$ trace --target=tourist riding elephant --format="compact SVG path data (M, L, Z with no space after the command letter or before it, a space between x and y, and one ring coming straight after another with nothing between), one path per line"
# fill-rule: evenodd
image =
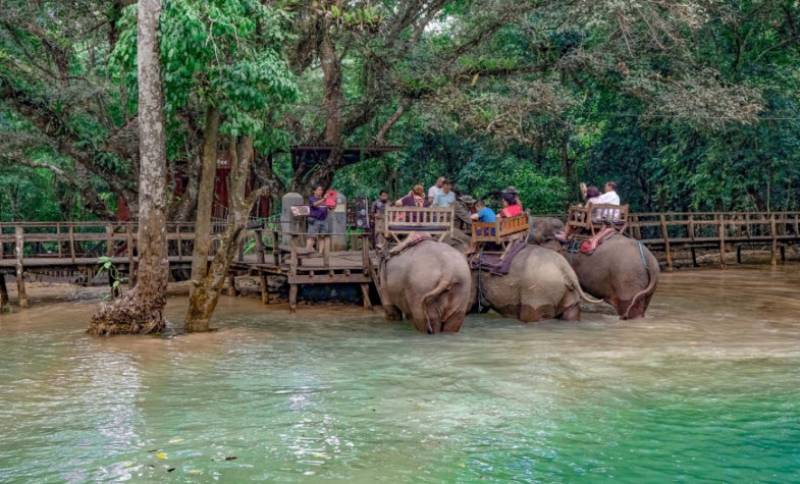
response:
M476 295L474 300L480 299L502 315L516 318L524 322L533 322L547 319L580 320L580 300L595 303L603 303L586 296L581 289L577 276L563 257L551 250L528 244L513 258L507 275L495 275L482 271L473 271L473 285Z
M565 256L577 275L584 290L593 296L603 299L614 307L621 319L634 319L644 316L656 288L660 269L655 256L643 245L636 240L617 234L606 239L594 251L591 255L566 250L566 241L563 224L560 220L551 218L531 218L529 242L553 249Z
M446 244L430 239L423 240L388 258L381 265L381 296L387 319L401 319L403 315L412 321L417 330L431 334L442 332L459 332L470 304L471 284L470 269L463 253Z

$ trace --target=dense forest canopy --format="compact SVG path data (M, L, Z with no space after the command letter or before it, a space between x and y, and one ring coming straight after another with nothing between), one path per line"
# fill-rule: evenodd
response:
M800 184L800 115L797 107L800 78L800 7L794 0L525 0L396 0L371 1L165 0L160 32L167 121L167 146L172 185L185 180L170 201L170 218L191 220L196 203L204 137L209 112L220 112L220 152L240 136L250 137L256 153L252 168L255 182L276 199L288 190L307 191L313 183L332 184L351 196L374 195L385 187L399 195L415 182L431 183L438 174L452 178L459 189L481 196L513 184L522 190L525 204L537 211L560 211L577 196L577 182L618 181L622 196L637 210L797 210ZM127 0L0 0L0 220L112 218L119 199L134 209L137 202L138 148L134 2ZM330 155L315 164L298 163L286 153L295 145L331 145ZM345 146L400 145L400 151L360 161L343 156Z

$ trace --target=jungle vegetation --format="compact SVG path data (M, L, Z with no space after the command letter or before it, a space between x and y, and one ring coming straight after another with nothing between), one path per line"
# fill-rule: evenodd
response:
M241 135L253 139L253 172L271 196L333 182L349 195L374 195L383 187L398 194L418 180L428 184L440 173L455 180L459 189L482 196L511 183L522 189L528 206L540 211L559 211L576 196L576 182L615 179L634 210L757 210L798 208L800 118L797 107L800 78L800 6L792 0L571 0L400 0L396 1L292 0L165 0L160 28L170 184L183 175L188 181L185 191L169 200L168 219L193 220L199 192L203 141L209 109L220 112L220 150ZM120 198L136 213L138 181L135 2L128 0L2 0L0 12L0 220L112 218ZM293 166L286 150L291 144L401 145L398 152L349 166L336 150L322 164Z

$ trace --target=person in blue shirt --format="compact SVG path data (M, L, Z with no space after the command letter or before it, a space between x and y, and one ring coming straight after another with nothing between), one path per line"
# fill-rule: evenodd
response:
M454 204L456 200L455 194L452 190L452 183L449 181L445 181L440 191L435 195L433 205L434 207L447 208Z
M496 222L496 215L494 211L488 207L486 207L484 200L478 200L475 205L476 212L471 215L471 217L474 221L492 223Z

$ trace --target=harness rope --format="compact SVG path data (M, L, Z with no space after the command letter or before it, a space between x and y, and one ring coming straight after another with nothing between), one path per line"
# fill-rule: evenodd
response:
M644 244L640 241L638 241L638 245L640 254L640 258L642 263L645 270L648 275L648 280L650 276L650 274L649 267L647 263L645 254L644 253Z

